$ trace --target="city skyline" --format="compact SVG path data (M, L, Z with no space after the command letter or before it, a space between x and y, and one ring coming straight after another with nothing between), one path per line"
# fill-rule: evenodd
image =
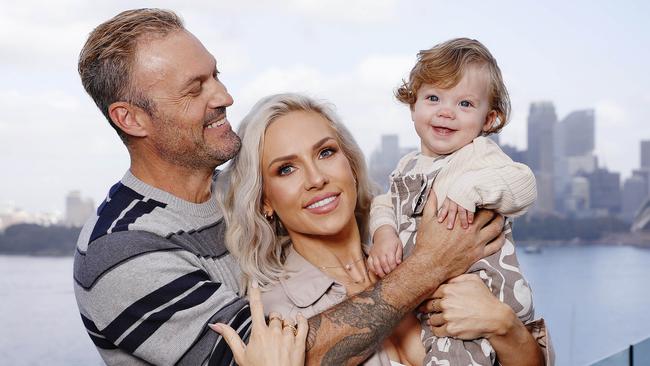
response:
M624 180L639 164L639 139L650 139L645 121L650 112L650 78L645 71L650 52L639 45L650 43L650 30L644 15L649 13L650 4L636 0L617 4L601 1L502 2L499 6L478 1L458 4L360 0L352 3L339 0L327 2L288 0L269 4L248 0L235 3L192 2L167 1L159 6L179 11L187 26L217 58L223 81L236 100L228 115L234 129L256 100L270 93L298 90L331 101L369 158L383 134L395 132L406 146L417 146L417 137L411 124L408 108L396 102L391 93L412 67L417 51L454 37L465 36L478 39L490 49L498 61L513 102L512 119L501 135L501 142L522 149L527 147L526 124L530 102L553 101L559 121L575 110L594 109L596 126L595 151L602 165L619 172ZM53 3L29 0L17 4L6 2L0 15L0 73L0 159L6 178L0 182L0 205L12 203L31 212L63 210L65 193L76 189L98 202L102 201L109 187L122 177L128 166L128 155L115 134L83 90L75 71L77 55L90 29L122 10L151 4L138 1L118 1L97 5L75 0Z

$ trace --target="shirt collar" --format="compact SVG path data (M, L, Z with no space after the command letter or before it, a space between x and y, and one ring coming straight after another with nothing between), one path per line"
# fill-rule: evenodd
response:
M344 286L328 276L315 266L309 262L303 257L291 246L289 248L284 267L286 272L286 276L280 279L280 283L285 293L290 300L299 307L306 307L314 304L327 293L330 288L334 291L344 297L346 296L346 291Z

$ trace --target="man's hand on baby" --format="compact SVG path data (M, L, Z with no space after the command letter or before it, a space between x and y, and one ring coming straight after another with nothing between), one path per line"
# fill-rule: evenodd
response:
M459 205L455 202L451 200L447 197L443 203L442 207L438 212L437 219L440 224L447 218L447 229L453 229L457 214L463 229L467 229L469 225L473 223L474 216L474 212L472 212Z
M402 244L397 234L393 228L387 225L384 225L377 229L373 236L373 245L370 251L369 256L367 261L368 269L372 271L378 276L382 278L396 268L402 261Z

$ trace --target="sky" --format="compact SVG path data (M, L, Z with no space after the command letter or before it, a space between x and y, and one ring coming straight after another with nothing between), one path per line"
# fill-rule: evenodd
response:
M593 108L596 112L596 153L602 166L621 173L624 180L639 164L639 140L650 139L650 21L650 1L491 1L303 0L261 1L124 1L96 2L72 0L50 1L23 0L17 1L0 0L0 208L13 206L33 212L64 211L64 196L73 189L100 203L111 185L122 177L129 164L127 151L82 87L76 69L79 52L91 29L125 9L154 6L173 10L182 16L188 29L198 37L217 60L221 78L236 102L227 112L234 129L256 101L267 94L282 92L301 92L332 102L368 157L378 146L381 134L398 133L402 146L419 146L408 109L394 99L393 92L414 65L416 52L455 37L476 38L487 46L498 61L512 99L513 117L500 135L501 141L522 148L526 148L526 121L530 102L553 101L559 120L574 110Z

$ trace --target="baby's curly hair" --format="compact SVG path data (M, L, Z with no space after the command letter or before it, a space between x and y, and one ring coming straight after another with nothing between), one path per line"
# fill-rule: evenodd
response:
M501 72L495 59L484 45L477 40L466 38L456 38L437 45L427 50L420 51L417 56L417 61L410 73L408 81L403 80L401 85L394 94L399 101L413 107L416 101L418 91L423 84L430 84L443 89L451 88L458 84L468 66L486 66L490 76L490 109L496 111L497 117L492 128L482 134L487 135L499 132L507 123L511 109L509 95L502 78Z

